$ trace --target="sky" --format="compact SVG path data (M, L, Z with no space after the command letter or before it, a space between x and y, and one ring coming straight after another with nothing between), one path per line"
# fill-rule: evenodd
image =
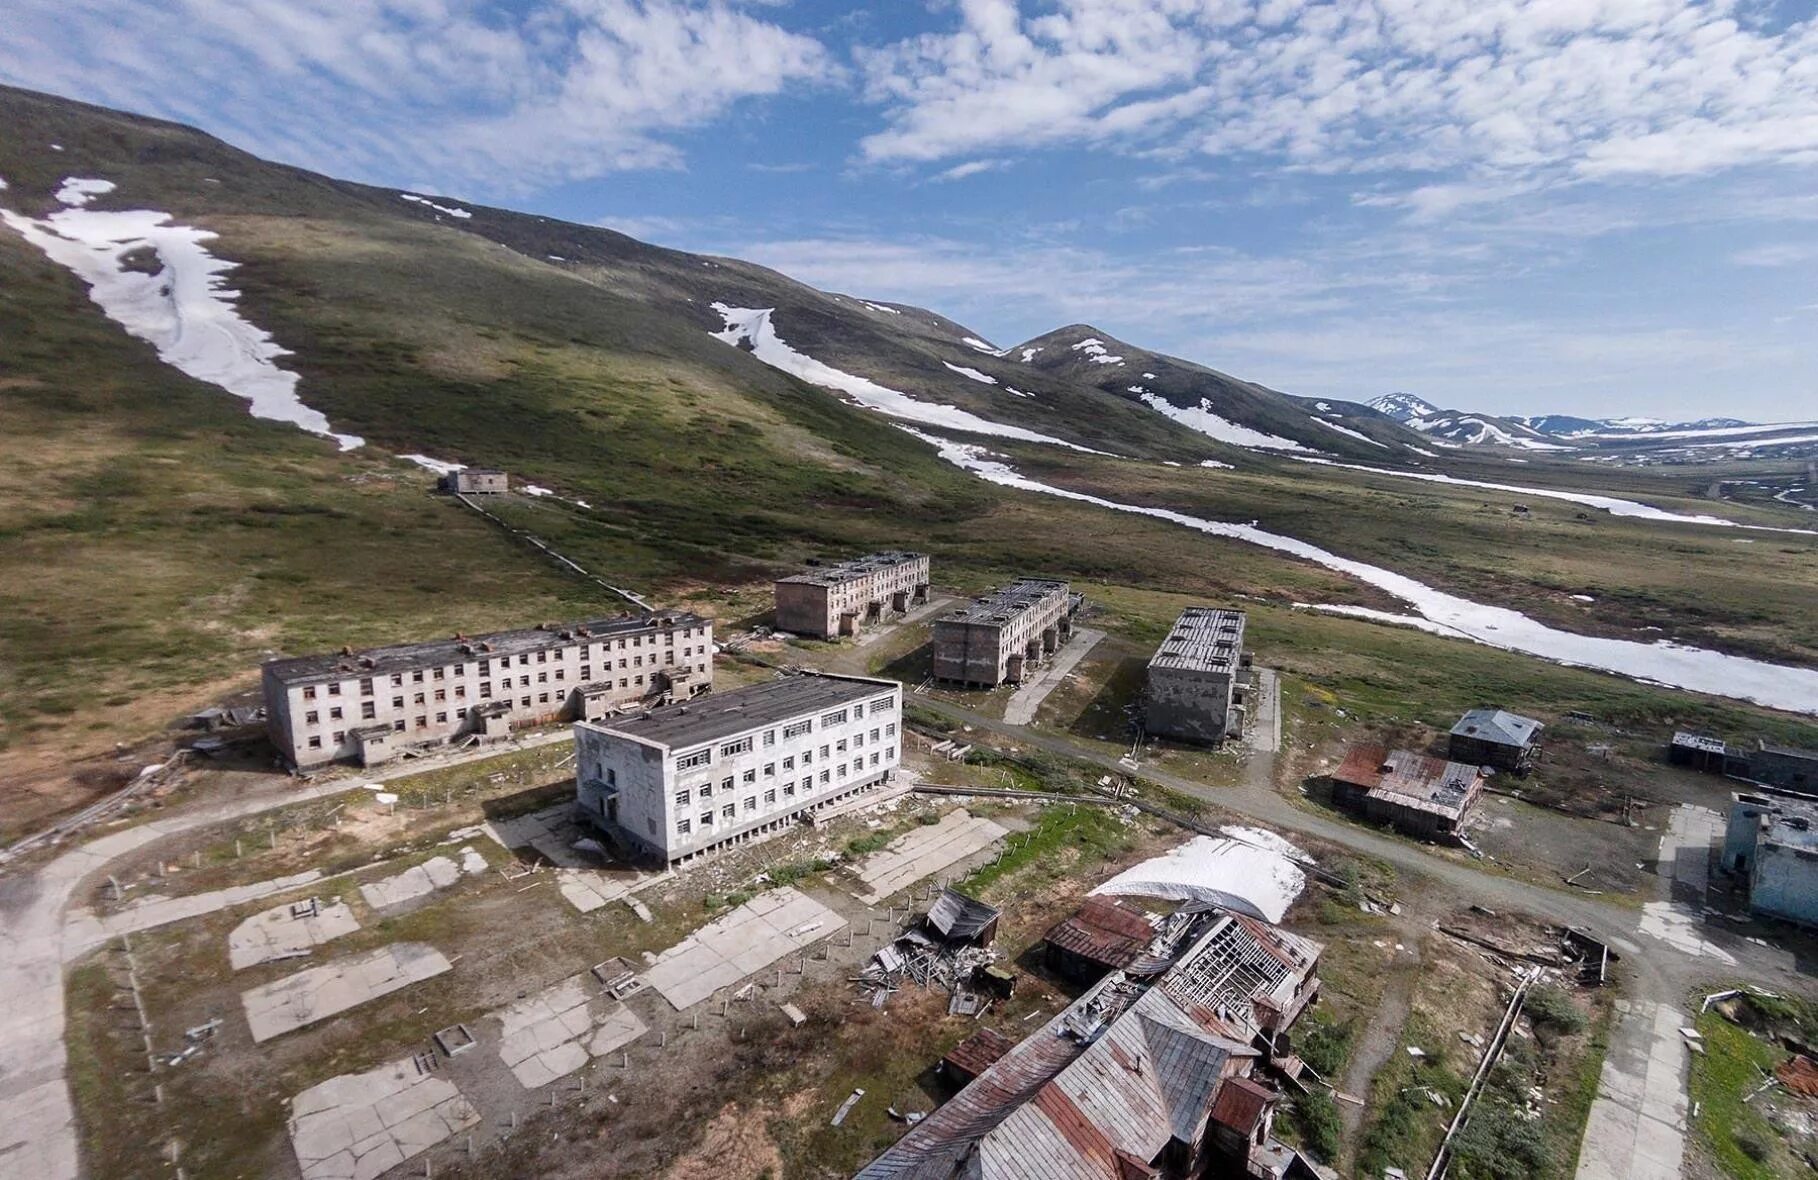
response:
M900 0L871 6L804 0L15 0L0 25L0 81L197 125L259 155L349 178L617 228L660 244L754 259L823 288L935 308L1003 346L1078 321L1294 393L1359 400L1404 390L1446 407L1496 413L1818 418L1818 0L1040 0Z

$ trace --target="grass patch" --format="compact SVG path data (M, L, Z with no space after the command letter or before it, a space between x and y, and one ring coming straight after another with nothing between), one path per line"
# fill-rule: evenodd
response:
M1767 1120L1760 1106L1743 1103L1744 1097L1759 1087L1765 1075L1787 1058L1786 1052L1711 1011L1700 1015L1695 1024L1703 1039L1705 1053L1692 1055L1689 1089L1690 1098L1701 1107L1693 1126L1720 1169L1737 1180L1768 1180L1794 1174L1795 1162L1783 1145L1780 1132Z

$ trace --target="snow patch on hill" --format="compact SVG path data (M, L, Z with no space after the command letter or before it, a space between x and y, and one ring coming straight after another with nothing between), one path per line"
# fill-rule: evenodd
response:
M1070 351L1084 352L1092 363L1116 365L1121 365L1125 362L1123 357L1110 354L1103 341L1095 337L1090 337L1070 346Z
M1043 346L1025 347L1021 351L1020 359L1023 364L1031 363L1035 355L1043 350Z
M977 351L995 357L1001 357L1007 354L1008 349L996 349L988 343L979 339L967 336L962 338L962 342Z
M1398 421L1431 416L1440 412L1438 407L1415 395L1404 393L1393 393L1376 398L1368 403L1369 407L1378 411Z
M364 445L359 436L335 433L324 415L304 405L297 394L299 375L276 367L274 359L290 354L244 318L233 302L239 293L223 287L221 276L238 264L213 257L202 245L217 235L194 227L171 224L171 214L149 210L97 211L82 207L92 195L113 189L107 181L69 180L60 191L69 207L37 220L0 208L0 220L87 283L92 301L130 334L152 344L163 362L246 400L254 417L288 423L335 441L344 451ZM156 261L156 273L124 268L130 255L134 264Z
M791 348L777 335L772 320L774 309L735 308L719 302L712 304L727 326L712 336L734 347L747 341L756 359L810 383L841 392L866 407L895 418L966 432L1055 445L1087 453L1103 453L1024 428L989 421L960 408L938 403L923 402L871 380L836 369Z
M1351 437L1370 445L1385 449L1389 449L1387 445L1369 437L1358 431L1316 416L1310 416L1309 420L1323 427Z
M1247 525L1213 521L1168 509L1128 504L1041 483L1024 476L979 445L960 443L912 431L937 448L941 458L996 484L1162 520L1212 536L1228 538L1286 553L1347 575L1409 603L1418 614L1406 617L1349 605L1323 609L1409 626L1569 665L1603 670L1645 681L1807 714L1818 714L1818 669L1779 665L1661 640L1651 643L1577 634L1548 627L1514 610L1478 603L1438 590L1397 572L1343 557L1309 543Z
M954 365L948 362L942 361L943 365L948 369L971 380L991 385L998 385L997 379L972 368Z
M1225 419L1215 412L1209 400L1203 398L1197 408L1184 408L1177 406L1154 394L1145 394L1140 397L1144 404L1187 427L1222 442L1249 448L1295 452L1309 452L1313 450L1296 441L1272 435Z
M73 208L86 207L94 196L107 194L114 191L116 186L113 182L101 179L67 178L55 194L58 201L66 206Z
M901 313L899 309L894 308L862 300L858 301L865 307L875 312L893 315L900 315Z
M440 476L445 476L465 469L465 465L458 463L437 460L419 453L404 454L400 457Z
M473 216L470 211L457 207L440 205L428 199L418 195L409 193L399 193L400 199L426 207L436 212L464 220L469 219Z

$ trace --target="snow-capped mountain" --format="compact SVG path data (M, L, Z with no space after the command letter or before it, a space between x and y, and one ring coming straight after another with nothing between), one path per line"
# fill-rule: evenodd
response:
M1368 403L1369 407L1399 422L1405 422L1410 419L1426 417L1440 413L1439 407L1413 394L1402 392L1397 392L1381 396Z
M1706 418L1691 422L1675 423L1648 417L1630 417L1603 419L1590 419L1568 415L1551 414L1513 419L1541 433L1560 438L1635 436L1695 430L1727 429L1754 425L1743 420L1724 417Z

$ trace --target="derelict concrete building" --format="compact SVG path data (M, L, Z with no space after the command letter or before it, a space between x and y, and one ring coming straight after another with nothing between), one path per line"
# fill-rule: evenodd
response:
M711 686L712 622L688 612L658 612L435 641L270 661L262 669L269 737L287 762L301 769L349 758L368 766L385 762L407 749L440 744L474 735L487 740L505 737L514 729L565 719L602 717L635 704L699 694Z
M445 478L448 490L460 494L501 494L509 491L509 479L507 473L497 469L475 468L460 468L451 472Z
M1209 607L1189 607L1183 612L1148 664L1144 727L1150 734L1194 742L1217 743L1230 733L1243 731L1242 705L1238 704L1245 616L1240 612Z
M1030 668L1051 656L1071 637L1071 619L1080 602L1066 582L1024 577L941 617L933 623L933 674L936 679L983 687L1024 680Z
M810 815L884 786L900 762L901 684L893 680L814 674L788 677L608 721L576 723L577 803L590 822L635 857L676 865L728 846L769 838Z
M1736 794L1728 820L1722 867L1748 881L1750 911L1810 926L1818 926L1818 830L1818 797L1770 789Z
M779 579L775 584L775 623L779 630L826 639L856 634L864 625L880 622L891 614L902 614L928 598L930 583L930 560L927 555L900 550L873 554Z

